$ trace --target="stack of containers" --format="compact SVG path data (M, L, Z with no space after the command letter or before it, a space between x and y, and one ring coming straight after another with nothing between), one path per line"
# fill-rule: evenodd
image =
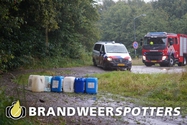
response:
M85 78L75 78L74 88L74 92L77 93L84 93L85 91Z
M73 93L71 92L80 93L97 94L98 90L98 79L94 77L82 78L77 78L70 76L65 77L61 76L44 76L34 75L30 75L28 81L28 89L34 92L44 92L42 91L49 92L66 92Z
M74 87L75 77L65 77L63 81L63 92L70 92L70 93L74 92Z
M64 77L62 76L53 76L51 80L51 92L62 92L62 85Z

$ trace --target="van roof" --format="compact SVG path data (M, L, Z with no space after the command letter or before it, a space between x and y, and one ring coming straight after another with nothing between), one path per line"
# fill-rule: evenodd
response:
M114 44L117 45L115 44L122 45L124 44L120 43L115 43L115 41L99 41L94 44L108 44L112 45Z

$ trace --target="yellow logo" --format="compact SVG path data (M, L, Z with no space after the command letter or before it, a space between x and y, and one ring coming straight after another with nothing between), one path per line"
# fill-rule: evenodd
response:
M12 106L7 106L6 109L6 116L9 118L13 118L11 119L17 120L21 118L24 118L26 115L26 108L24 106L20 106L20 104L19 100L17 101L12 103Z

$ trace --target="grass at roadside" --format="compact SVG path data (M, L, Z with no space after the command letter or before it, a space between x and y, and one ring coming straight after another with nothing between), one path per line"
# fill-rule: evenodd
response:
M12 80L16 83L22 85L27 85L29 76L32 75L38 75L51 76L55 76L56 73L55 72L46 70L47 71L35 72L23 74L17 76L16 79Z
M85 55L84 53L80 59L78 59L70 58L58 56L50 57L42 59L34 59L30 61L30 63L23 65L25 66L23 66L19 68L28 69L44 69L55 68L59 68L72 67L85 66L92 65L92 58L90 53L85 53Z
M132 61L132 65L144 65L142 61L142 58L133 58Z
M160 107L167 106L176 107L180 106L182 109L182 114L187 114L187 110L186 108L187 104L186 99L187 101L187 72L182 73L168 74L135 74L130 72L126 72L114 71L115 72L110 72L102 74L97 74L94 76L98 77L99 81L99 91L109 92L113 94L117 94L123 96L136 98L140 101L136 102L137 103L147 106L162 106Z

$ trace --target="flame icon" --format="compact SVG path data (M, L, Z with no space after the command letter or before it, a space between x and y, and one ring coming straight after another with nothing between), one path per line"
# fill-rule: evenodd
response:
M19 99L14 105L11 110L11 112L10 112L13 117L19 117L21 114L22 108L20 106Z
M9 118L13 118L11 119L17 120L26 116L26 108L24 106L20 106L20 104L19 100L17 101L12 103L12 106L10 106L6 107L6 116Z

